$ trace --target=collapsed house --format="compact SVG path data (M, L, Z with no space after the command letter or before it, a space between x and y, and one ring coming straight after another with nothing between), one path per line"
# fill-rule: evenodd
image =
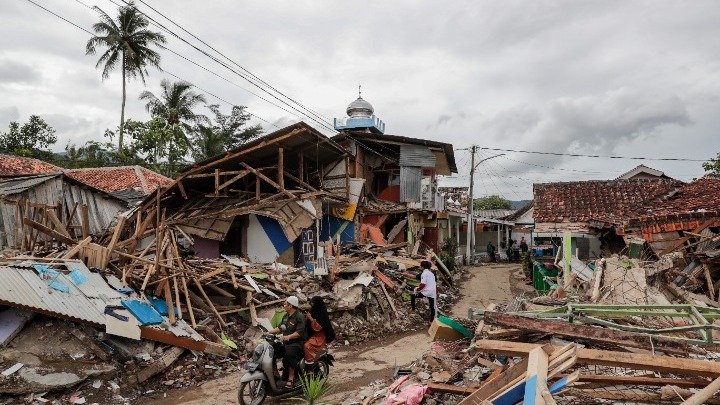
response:
M573 251L578 250L580 258L600 257L603 248L610 252L618 252L625 248L624 228L613 226L633 215L636 209L653 200L662 199L684 184L676 180L664 178L646 179L598 181L587 181L535 184L533 188L534 198L533 204L535 221L533 238L536 243L546 240L560 240L567 231L571 234Z
M50 238L36 231L38 226L48 227L50 223L64 225L60 228L62 236L73 238L81 236L85 238L91 235L98 235L108 230L119 214L133 207L159 185L169 183L169 179L143 168L134 166L96 169L78 169L52 172L47 174L21 175L0 179L0 247L11 248L24 251L33 249L36 243L42 243L46 249ZM41 170L47 168L41 165Z

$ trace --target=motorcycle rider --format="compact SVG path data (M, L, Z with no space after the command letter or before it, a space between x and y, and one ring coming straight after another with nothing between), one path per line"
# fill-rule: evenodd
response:
M305 316L298 310L299 302L297 296L289 296L284 303L284 309L286 313L283 318L279 327L269 331L270 334L284 333L280 340L284 342L285 352L283 359L283 369L282 380L286 382L284 386L285 389L292 389L295 376L295 367L303 357L303 344L305 340ZM285 326L284 331L281 325Z
M311 309L306 313L308 332L308 339L304 345L304 353L306 364L312 364L318 352L324 348L335 339L335 333L328 314L326 306L321 296L315 295L311 300Z

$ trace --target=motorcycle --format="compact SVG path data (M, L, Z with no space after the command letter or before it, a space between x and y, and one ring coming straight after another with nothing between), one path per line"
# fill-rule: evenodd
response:
M284 344L277 335L266 334L254 350L251 358L245 366L247 373L242 376L238 393L238 402L242 405L259 405L263 403L267 396L280 397L296 393L301 389L300 376L312 375L327 378L335 358L325 349L319 352L312 363L306 363L303 358L295 368L296 376L294 385L291 389L287 389L278 383L280 377L277 367L277 360L281 358L284 353Z

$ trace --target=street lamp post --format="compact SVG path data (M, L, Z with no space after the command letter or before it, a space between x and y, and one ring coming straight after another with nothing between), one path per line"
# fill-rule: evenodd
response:
M466 264L470 265L474 262L473 258L474 248L474 197L473 193L474 181L474 172L481 163L494 158L505 155L504 153L495 155L482 159L476 164L475 161L475 155L477 148L474 144L471 148L471 164L468 209L466 251Z

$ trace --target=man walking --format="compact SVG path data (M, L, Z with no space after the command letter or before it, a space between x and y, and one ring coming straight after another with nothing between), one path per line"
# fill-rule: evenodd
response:
M432 265L430 261L421 261L421 267L423 270L420 277L420 284L411 295L411 307L414 312L416 308L415 303L417 298L425 297L428 299L430 310L430 323L435 319L437 313L436 308L437 288L435 276L431 270Z
M487 245L486 249L489 259L490 262L496 262L495 251L495 247L490 240Z

